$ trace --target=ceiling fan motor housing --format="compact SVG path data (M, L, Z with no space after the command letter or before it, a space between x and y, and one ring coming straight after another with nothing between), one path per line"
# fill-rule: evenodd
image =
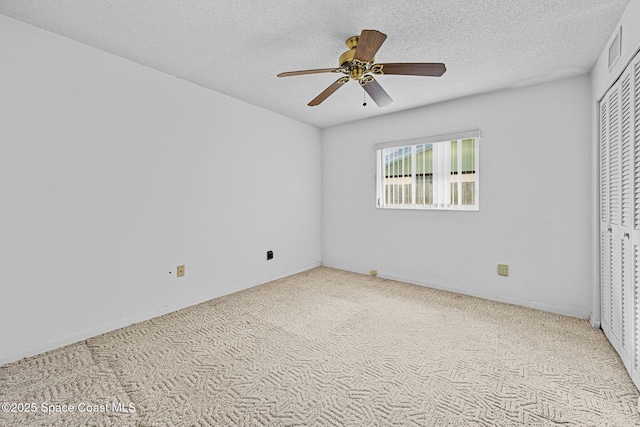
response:
M349 71L349 78L360 81L367 71L368 64L363 64L358 61L354 61L354 57L357 45L360 37L358 36L354 36L347 39L346 44L349 49L340 56L339 61L339 66ZM372 58L370 63L376 62L374 58Z
M339 66L342 67L347 65L353 61L354 56L357 45L359 40L359 36L354 36L347 39L346 44L349 50L345 52L340 56L339 61Z

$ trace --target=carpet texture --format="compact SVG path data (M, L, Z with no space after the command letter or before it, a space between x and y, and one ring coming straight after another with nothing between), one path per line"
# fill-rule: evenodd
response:
M39 410L34 413L0 413L0 426L496 426L640 426L640 416L636 409L638 392L605 336L584 320L368 276L322 267L220 298L62 348L0 367L0 402L34 402ZM42 402L51 405L81 405L85 411L69 413L42 413Z

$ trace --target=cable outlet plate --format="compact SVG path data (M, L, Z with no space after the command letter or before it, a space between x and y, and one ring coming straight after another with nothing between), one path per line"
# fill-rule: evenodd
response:
M177 277L183 277L185 274L185 265L181 265L177 266Z

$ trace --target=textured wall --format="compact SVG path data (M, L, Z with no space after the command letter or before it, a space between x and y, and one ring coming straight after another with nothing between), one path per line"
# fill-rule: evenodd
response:
M0 116L0 193L3 199L0 214L0 286L0 325L4 325L0 342L0 364L169 311L320 264L321 229L320 130L13 20L0 15L0 50L2 57ZM174 267L186 264L186 277L177 280ZM274 250L275 260L266 262L266 250Z
M589 275L590 247L589 230L591 210L590 185L589 81L586 75L529 87L474 96L377 118L325 129L323 135L323 264L361 272L377 269L380 275L587 318L590 312ZM375 143L472 130L481 129L479 212L382 210L375 207ZM497 276L497 263L509 263L510 277Z

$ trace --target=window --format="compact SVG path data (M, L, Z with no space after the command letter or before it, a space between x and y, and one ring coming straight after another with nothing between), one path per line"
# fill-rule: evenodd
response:
M478 210L478 164L479 130L454 134L422 138L413 140L376 144L377 172L376 180L377 186L377 206L383 208Z

